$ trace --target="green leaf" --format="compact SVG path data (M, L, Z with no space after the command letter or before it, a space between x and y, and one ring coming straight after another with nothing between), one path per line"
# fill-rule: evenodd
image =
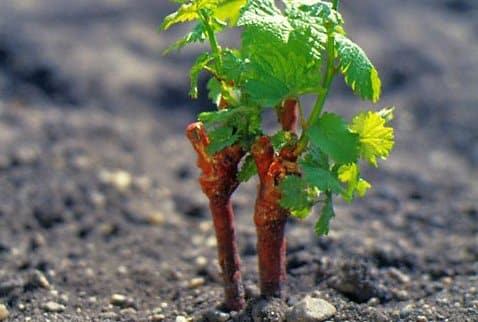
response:
M204 24L201 22L197 22L197 23L191 32L190 32L185 36L172 45L167 48L163 53L163 55L168 55L171 51L175 50L179 50L181 49L188 44L196 42L203 42L207 39Z
M281 11L276 6L274 0L257 0L255 1L248 1L247 5L243 8L241 16L236 24L239 26L252 27L255 32L267 34L274 38L271 40L278 40L283 43L286 43L291 29L286 17L282 15ZM246 32L250 29L247 27Z
M386 120L382 115L384 113L370 111L366 113L362 112L353 118L352 123L350 126L350 130L358 134L360 142L360 154L362 158L368 161L377 168L377 162L376 158L379 157L383 159L387 158L394 144L394 132L392 127L385 126ZM390 117L390 113L386 114Z
M208 132L208 136L210 140L210 144L207 146L206 151L211 155L215 154L216 152L220 151L225 148L232 145L237 142L239 138L237 134L233 134L233 128L226 126L220 127Z
M296 175L289 175L284 178L280 184L280 188L282 192L282 197L279 202L282 207L289 210L292 216L301 219L305 218L309 213L311 208L317 200L320 193L317 189L309 186L306 182Z
M246 4L247 0L224 0L218 2L220 3L214 11L214 15L216 18L228 23L229 26L235 26L240 16L241 8Z
M248 65L250 74L245 85L245 91L249 96L251 100L262 106L273 107L286 98L309 93L315 93L321 88L321 53L327 38L325 31L324 20L312 17L305 12L298 9L293 12L289 10L290 16L284 15L275 5L274 0L261 0L257 1L251 1L244 7L242 15L237 24L245 27L242 39L244 57L251 61Z
M237 175L238 180L241 182L246 182L257 173L257 167L254 158L249 154L245 159Z
M221 83L215 78L210 78L207 84L208 94L208 98L217 106L219 106L221 98Z
M384 108L379 111L378 110L378 114L386 121L384 122L389 122L393 120L394 116L395 106L393 106L389 108Z
M220 20L224 22L228 22L230 26L234 26L239 18L240 8L246 4L247 0L193 0L191 1L178 1L182 4L177 11L167 16L163 21L161 28L163 30L167 30L174 24L196 20L200 19L200 12L206 10L211 10L213 18Z
M344 163L355 162L358 157L359 151L359 139L357 134L350 132L343 118L333 113L324 113L318 120L307 129L309 138L312 144L331 157L336 163Z
M364 197L367 191L371 188L372 188L371 184L365 180L361 178L360 178L357 184L356 188L357 192L360 197Z
M198 89L197 87L198 83L198 79L200 72L215 58L208 53L206 52L202 54L196 59L196 61L190 71L190 93L189 93L192 98L197 98L198 93Z
M293 0L286 2L286 13L289 17L297 15L301 12L305 14L309 19L313 18L315 23L319 19L321 20L320 24L324 25L335 26L333 27L340 25L344 23L343 19L339 12L333 9L333 4L327 1L313 0Z
M310 147L309 145L307 152L304 157L302 161L300 161L310 166L311 167L316 167L325 169L329 169L329 163L328 156L324 153L318 148L312 145Z
M368 99L375 103L380 98L381 92L381 83L377 71L367 56L361 48L346 37L340 34L335 34L336 50L340 65L340 70L344 75L346 84L351 87L353 91L364 99Z
M356 191L361 198L366 194L367 190L371 188L371 184L361 178L360 179L360 174L359 169L356 163L349 163L351 164L342 165L338 170L338 177L340 181L348 184L348 187L346 191L344 190L342 193L343 198L347 201L351 201L354 197Z
M224 49L221 52L221 58L222 64L221 69L219 73L224 76L225 80L229 82L232 81L237 85L241 84L243 77L248 76L245 74L247 67L247 63L241 58L241 54L238 50Z
M337 178L333 173L327 170L322 168L312 167L306 165L302 163L301 166L302 173L306 182L316 187L320 190L325 192L326 191L330 191L334 193L340 193L344 190Z
M234 113L237 112L233 109L222 109L222 110L207 112L203 112L198 115L198 120L204 123L207 128L212 126L216 124L217 123L222 123L226 122L232 118Z
M165 17L161 26L161 30L165 30L169 29L173 25L179 23L196 20L198 17L198 9L199 11L198 1L194 1L191 3L183 3L177 11Z
M320 216L315 225L315 231L316 235L320 236L324 235L328 235L330 228L330 222L333 217L335 217L335 212L334 212L332 196L329 194L327 198L323 207L322 207Z
M285 146L290 145L294 145L297 141L297 135L294 133L287 131L280 130L270 137L271 143L273 147L276 152L280 152Z
M240 107L231 107L217 111L200 113L198 119L204 123L207 128L215 127L222 128L226 127L234 130L233 137L229 138L234 142L239 142L244 149L248 150L251 144L255 141L258 136L262 134L261 127L261 119L260 108L256 107L238 106ZM227 142L228 140L226 132L225 137L219 136L219 140ZM210 136L211 144L213 144L215 137ZM222 135L223 131L218 133Z

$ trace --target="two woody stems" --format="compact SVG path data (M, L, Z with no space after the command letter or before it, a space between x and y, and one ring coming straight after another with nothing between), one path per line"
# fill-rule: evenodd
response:
M186 130L186 134L193 146L198 156L197 165L202 171L199 180L200 186L208 198L217 240L218 256L224 282L225 304L228 309L238 311L245 307L244 292L240 269L240 261L236 239L236 234L231 196L240 183L237 178L238 164L246 152L238 144L225 148L211 156L205 151L210 142L203 124L198 122L189 125ZM288 172L287 165L294 164L297 158L290 148L285 147L276 155L269 138L264 136L259 138L252 146L251 152L257 167L259 178L258 190L254 213L254 219L257 235L257 249L259 264L259 280L261 295L265 297L283 297L283 287L286 275L286 241L284 235L288 212L279 205L281 194L278 186L281 180ZM298 119L298 103L296 99L285 100L278 110L278 119L284 131L296 132Z

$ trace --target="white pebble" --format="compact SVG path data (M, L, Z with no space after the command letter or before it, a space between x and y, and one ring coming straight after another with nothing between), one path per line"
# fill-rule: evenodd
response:
M4 304L0 304L0 321L3 321L7 319L9 315L9 312L7 308Z

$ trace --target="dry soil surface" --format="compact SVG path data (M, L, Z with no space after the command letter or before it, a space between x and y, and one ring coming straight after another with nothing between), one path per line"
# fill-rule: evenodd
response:
M200 49L192 46L178 55L163 57L161 51L187 29L180 27L159 36L156 30L163 17L175 7L165 0L71 1L58 0L4 1L0 1L0 302L9 313L8 321L116 321L251 320L251 313L221 313L211 310L221 304L222 294L214 237L206 200L196 183L195 155L183 135L184 126L194 120L196 111L211 108L205 96L192 103L187 96L187 71ZM310 221L290 220L288 227L287 306L291 306L309 293L333 304L338 312L328 321L478 321L478 2L474 0L341 1L350 36L364 47L381 72L384 88L380 106L396 104L396 146L391 157L378 168L363 170L374 187L368 197L352 204L338 203L330 237L315 238ZM256 182L249 182L235 193L234 203L238 218L238 237L248 298L254 303L257 295L257 264L252 213ZM350 115L367 106L352 95L339 79L326 108ZM274 321L272 312L265 313L255 320ZM229 35L226 41L237 44L237 35Z

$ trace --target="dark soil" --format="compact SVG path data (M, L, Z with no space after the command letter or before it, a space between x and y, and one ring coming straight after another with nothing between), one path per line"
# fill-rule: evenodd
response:
M209 311L221 304L222 293L213 231L205 198L196 183L195 156L182 131L201 108L211 108L205 97L193 103L187 97L187 71L199 49L190 47L180 54L162 58L161 51L185 30L180 27L169 33L157 35L158 22L175 7L163 0L111 1L41 1L1 1L0 13L0 304L5 304L13 321L175 321L179 315L196 321L205 316L212 320L249 320L259 306L251 306L241 315ZM363 46L376 63L385 85L381 105L396 104L397 145L390 159L378 168L364 170L374 188L366 198L352 204L338 203L330 237L315 238L310 221L288 223L287 305L292 305L311 292L338 308L331 321L478 321L478 86L478 2L474 0L341 1L351 37ZM250 303L257 303L257 264L252 213L256 182L249 182L234 195L244 276ZM349 115L366 106L338 82L327 108Z

